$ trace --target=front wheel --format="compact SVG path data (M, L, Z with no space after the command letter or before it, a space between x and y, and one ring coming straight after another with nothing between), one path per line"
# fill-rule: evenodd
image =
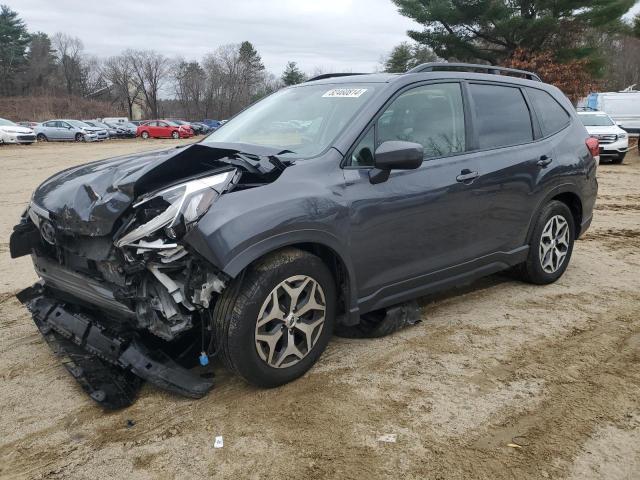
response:
M75 141L78 142L86 141L86 139L84 135L80 133L77 133L75 136Z
M213 313L214 334L217 347L226 366L252 384L264 387L275 387L291 381L303 375L318 359L325 349L333 331L335 317L336 291L334 278L324 263L315 255L293 248L287 248L274 253L257 262L228 286L216 304Z
M149 133L147 131L143 131L141 134L142 139L146 139L145 140L149 138Z
M179 139L179 133L177 131L173 131L172 134L172 138L175 139Z
M527 260L520 267L520 273L523 280L536 284L548 284L556 281L565 271L571 258L575 237L575 226L573 216L567 205L555 200L548 203L541 211L534 229Z

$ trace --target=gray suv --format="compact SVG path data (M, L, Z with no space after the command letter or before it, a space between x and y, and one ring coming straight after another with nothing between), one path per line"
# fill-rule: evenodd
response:
M139 153L71 168L49 178L37 190L9 242L12 257L30 254L41 282L17 295L30 310L43 336L66 356L65 364L95 400L112 409L131 403L141 379L194 398L204 395L213 385L208 363L213 356L251 383L265 387L279 386L302 375L318 360L334 331L347 335L375 336L411 322L417 311L409 302L420 296L463 284L502 270L512 269L525 281L540 285L556 281L568 267L575 240L590 226L596 196L598 141L589 137L567 97L532 73L478 65L424 64L405 74L325 75L279 91L249 107L199 143L160 151Z

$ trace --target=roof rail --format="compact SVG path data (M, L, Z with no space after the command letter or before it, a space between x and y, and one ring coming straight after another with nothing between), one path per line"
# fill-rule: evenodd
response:
M314 77L307 80L305 81L308 82L329 78L338 77L350 76L355 75L366 75L366 73L325 73L327 74L322 74Z
M436 62L432 63L425 63L417 66L407 72L408 73L428 72L437 71L475 70L483 70L485 73L498 75L503 74L508 74L522 76L527 79L537 81L542 81L538 75L528 71L509 68L491 65L474 64L464 63L453 63Z

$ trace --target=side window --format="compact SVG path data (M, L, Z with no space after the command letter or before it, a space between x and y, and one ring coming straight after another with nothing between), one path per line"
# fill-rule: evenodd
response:
M55 127L55 122L46 122L42 125L45 127L49 128L51 127Z
M355 167L370 166L374 166L375 136L375 130L372 126L356 147L352 153L350 165Z
M417 87L405 92L395 99L378 120L377 129L377 145L390 140L399 140L419 143L424 146L424 159L443 156L464 151L465 147L465 132L464 111L460 83L443 83Z
M559 131L569 123L570 116L558 102L547 92L532 88L528 88L527 92L541 125L540 125L544 136L550 135Z
M527 105L519 88L484 84L469 84L475 107L476 128L479 136L479 148L484 149L496 148L525 143L533 141L533 133L530 115Z

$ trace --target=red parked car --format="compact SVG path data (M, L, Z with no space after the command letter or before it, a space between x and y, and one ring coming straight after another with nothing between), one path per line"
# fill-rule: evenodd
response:
M166 120L154 120L145 122L137 127L137 133L136 135L145 139L152 137L153 138L172 138L176 139L181 138L189 138L194 135L191 128L182 126L174 122Z

